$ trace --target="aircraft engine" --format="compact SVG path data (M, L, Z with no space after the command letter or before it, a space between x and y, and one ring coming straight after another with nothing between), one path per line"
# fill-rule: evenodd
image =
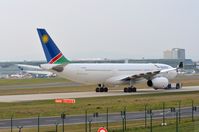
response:
M153 87L155 89L163 89L167 88L167 87L169 83L168 79L164 77L157 77L151 80L149 80L148 79L147 84L149 87Z

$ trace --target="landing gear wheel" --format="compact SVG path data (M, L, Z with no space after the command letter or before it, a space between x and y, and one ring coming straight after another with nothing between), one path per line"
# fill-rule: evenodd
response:
M133 88L131 87L129 87L128 90L129 93L133 92Z
M104 92L104 88L102 86L100 89L100 92Z
M134 86L132 89L132 92L137 92L137 90Z
M125 93L129 93L136 92L138 90L134 87L130 87L126 88L125 86L124 91Z
M176 85L176 89L180 89L180 84L178 82Z
M106 87L104 87L104 92L108 92L108 88Z
M124 90L125 94L126 93L128 92L128 88L125 87Z
M96 88L96 92L100 92L100 88Z
M168 84L167 89L171 89L172 88L171 84Z

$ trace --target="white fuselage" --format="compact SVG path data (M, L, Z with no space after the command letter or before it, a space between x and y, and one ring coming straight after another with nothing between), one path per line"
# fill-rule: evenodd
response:
M64 68L62 72L57 72L53 70L49 70L64 78L77 82L85 84L116 84L125 83L117 80L119 80L125 77L129 76L138 75L142 73L151 72L166 69L172 68L171 66L164 64L125 64L127 63L122 64L104 63L100 64L96 63L97 64L92 64L80 63L82 64L74 63L70 63L72 64L67 64ZM162 76L168 78L169 80L175 78L178 72L174 71L170 71L165 73L156 75L156 77L158 76ZM43 68L48 70L50 69L45 67L47 66L40 66Z

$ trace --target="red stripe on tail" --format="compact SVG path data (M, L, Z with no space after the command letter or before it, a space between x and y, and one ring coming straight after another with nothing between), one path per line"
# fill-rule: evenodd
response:
M59 53L59 54L52 59L51 59L49 63L52 64L62 57L62 53Z

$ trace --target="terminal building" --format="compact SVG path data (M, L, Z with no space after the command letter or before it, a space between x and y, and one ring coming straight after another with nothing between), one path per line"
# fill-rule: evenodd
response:
M164 51L163 56L164 59L178 59L182 60L186 59L185 54L185 49L176 48L172 48L174 49Z

